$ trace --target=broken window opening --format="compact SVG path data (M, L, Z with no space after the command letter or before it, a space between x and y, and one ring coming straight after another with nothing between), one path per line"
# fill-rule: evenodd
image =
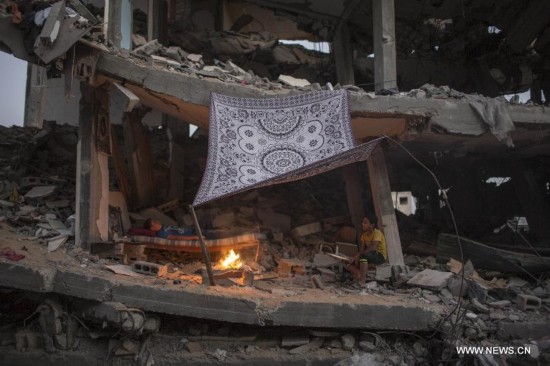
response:
M404 192L392 192L392 199L394 208L398 210L407 216L415 214L417 209L417 200L409 190Z
M306 40L279 40L279 42L283 44L287 44L291 45L296 44L300 45L309 50L320 52L322 53L329 54L331 49L331 43L327 42L313 42Z

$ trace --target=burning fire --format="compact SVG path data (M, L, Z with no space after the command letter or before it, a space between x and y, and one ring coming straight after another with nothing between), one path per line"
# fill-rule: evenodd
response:
M242 263L240 259L240 255L236 254L233 249L231 249L228 255L219 262L219 266L223 269L228 269L230 268L235 269L239 269L242 265Z

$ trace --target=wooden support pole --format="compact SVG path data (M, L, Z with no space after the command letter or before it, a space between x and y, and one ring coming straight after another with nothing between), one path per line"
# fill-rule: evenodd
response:
M386 239L389 264L394 265L404 265L401 243L395 214L392 200L390 184L384 155L382 147L379 144L375 149L367 161L369 172L369 177L373 200L376 214L379 220L378 224L379 228L383 231Z
M395 37L395 13L394 0L373 0L373 33L374 55L374 73L375 91L397 87L396 60Z
M215 286L214 276L211 265L210 256L208 251L204 242L204 238L194 209L194 205L190 205L189 207L192 214L199 238L200 246L201 244L201 249L205 262L210 283L211 286Z

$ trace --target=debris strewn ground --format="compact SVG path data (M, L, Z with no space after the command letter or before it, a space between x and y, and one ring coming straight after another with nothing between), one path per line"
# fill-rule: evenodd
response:
M307 302L308 291L321 291L325 296L347 301L349 297L400 298L404 301L439 306L445 309L441 322L430 332L411 332L369 330L288 328L234 324L158 314L113 303L82 303L66 296L39 295L21 290L5 288L2 309L2 347L6 352L61 351L76 355L84 354L103 355L109 359L134 360L147 364L153 361L168 364L184 358L205 362L256 362L265 358L286 363L296 359L333 360L335 364L433 364L442 359L457 363L482 356L457 356L454 346L529 347L531 356L514 356L519 360L537 360L543 364L549 360L548 345L549 281L541 276L537 281L483 270L456 260L438 264L434 256L409 254L404 257L408 270L397 275L388 267L381 266L369 272L366 288L353 287L342 262L330 254L353 250L354 230L345 217L345 210L334 207L333 213L343 214L330 216L315 209L328 205L322 190L338 184L339 176L329 174L321 177L321 183L312 180L273 189L255 191L232 198L226 206L209 208L209 215L214 218L212 230L228 232L239 226L243 230L260 228L265 234L258 261L254 261L255 250L241 253L244 263L254 275L252 282L244 283L238 277L219 282L231 293L231 288L249 288L248 293L253 299L254 293L281 298L299 297ZM9 147L3 155L1 217L0 261L38 267L65 268L119 278L119 274L108 274L106 266L125 266L121 257L91 254L74 247L74 158L76 129L51 124L48 131L35 133L18 128L2 129L2 146ZM145 250L139 270L127 266L138 282L177 289L203 286L201 255ZM290 195L310 197L298 204L297 200L285 201ZM491 362L504 362L512 356L494 355ZM115 246L125 241L123 234L110 245ZM185 222L190 219L185 215L173 220ZM434 236L427 233L422 240L428 240ZM138 224L141 215L132 215Z

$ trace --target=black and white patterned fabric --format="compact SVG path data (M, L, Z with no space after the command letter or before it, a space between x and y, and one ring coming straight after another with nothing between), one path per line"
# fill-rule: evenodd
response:
M195 206L223 197L241 192L253 188L301 179L328 171L347 164L366 159L379 140L356 146L352 135L347 93L344 89L337 91L319 91L290 96L263 99L241 98L212 94L209 124L209 145L208 160L202 182L193 204Z

